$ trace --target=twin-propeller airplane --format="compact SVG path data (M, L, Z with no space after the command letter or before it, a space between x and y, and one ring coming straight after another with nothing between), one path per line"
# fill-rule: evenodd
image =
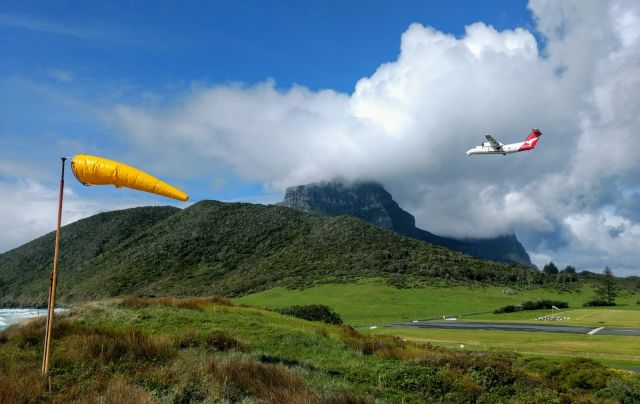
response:
M525 140L525 141L517 143L507 144L506 145L497 141L489 134L485 135L487 141L478 146L474 147L465 153L469 156L476 154L504 154L502 155L530 150L535 148L539 139L542 134L540 130L535 127Z

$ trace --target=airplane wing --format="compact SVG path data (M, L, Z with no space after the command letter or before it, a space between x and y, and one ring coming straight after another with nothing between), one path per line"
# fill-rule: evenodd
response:
M502 148L501 144L494 139L490 134L486 134L485 136L488 142L489 142L493 149L497 151L502 150Z

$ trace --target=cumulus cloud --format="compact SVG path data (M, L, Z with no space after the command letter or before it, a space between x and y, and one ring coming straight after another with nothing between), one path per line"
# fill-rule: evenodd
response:
M138 154L134 160L158 174L169 173L187 178L213 171L233 172L244 179L263 182L270 191L282 191L286 186L337 177L373 179L383 182L404 208L417 215L418 225L439 234L461 237L482 237L516 231L538 265L548 260L599 271L606 263L632 273L640 264L633 251L639 245L640 171L635 155L640 139L635 133L640 118L640 8L636 2L531 1L530 6L542 43L537 42L533 32L522 28L500 31L480 22L469 25L459 38L415 23L402 35L398 58L381 66L357 82L351 94L331 90L311 91L301 85L282 90L272 79L257 85L196 85L173 101L141 91L142 104L117 104L106 116L135 147L126 153ZM5 155L0 162L0 206L4 214L0 239L0 251L54 229L57 189L43 186L41 169L31 161L10 161ZM536 152L504 157L466 157L463 151L482 140L485 131L506 143L522 140L531 126L540 126L545 134ZM87 198L70 191L65 204L65 223L101 211L140 203ZM1 15L0 24L40 30L52 27ZM59 81L73 83L73 73L53 68L45 73Z
M0 176L0 209L2 216L0 223L0 253L20 245L55 230L57 219L57 212L59 188L53 188L44 184L40 181L27 178L21 179ZM89 216L102 212L128 208L136 206L159 204L151 200L99 196L93 197L80 196L74 187L66 183L64 196L62 222L63 226Z
M111 110L111 120L122 134L159 161L175 161L165 168L180 171L185 175L210 168L231 169L244 178L262 182L272 189L335 177L375 179L384 183L406 209L416 214L418 225L440 234L462 237L483 237L514 231L530 242L526 246L534 256L590 268L619 265L629 271L640 266L640 262L631 252L639 244L637 219L626 207L638 199L628 193L640 186L640 168L636 156L640 140L635 132L640 125L640 6L635 0L602 2L533 0L529 6L544 44L536 41L535 33L523 28L499 31L481 22L470 24L460 38L414 23L402 36L398 59L379 66L372 74L359 80L351 94L328 90L313 92L300 85L281 90L273 80L254 86L235 85L197 86L185 92L177 103L159 106L120 104ZM533 126L542 128L544 135L536 151L508 156L464 156L465 150L481 141L486 131L506 143L521 141ZM189 158L176 162L176 155L185 155Z
M49 188L36 181L26 179L24 180L6 180L0 181L0 208L3 213L3 218L0 224L0 252L17 246L56 229L58 190ZM69 223L102 210L85 201L79 201L72 191L67 191L64 207L63 224Z
M611 257L615 257L615 271L637 275L638 262L637 253L640 243L640 224L623 217L607 212L600 213L579 213L565 217L565 222L573 236L569 250L574 252L572 259L576 266L584 268L591 268L600 273L604 266L594 268L592 263L597 262L607 263L611 261ZM566 253L560 252L561 256L566 259Z

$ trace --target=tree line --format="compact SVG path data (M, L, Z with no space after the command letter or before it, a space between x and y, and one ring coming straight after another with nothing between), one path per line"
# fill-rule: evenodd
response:
M542 274L549 278L555 278L555 283L558 285L566 286L567 282L571 285L578 282L580 277L595 278L595 287L596 297L585 304L585 306L614 306L616 297L618 296L619 288L612 270L608 265L604 268L602 275L598 275L587 271L578 274L575 267L568 265L561 271L553 262L550 262L543 267ZM636 285L637 289L640 285Z

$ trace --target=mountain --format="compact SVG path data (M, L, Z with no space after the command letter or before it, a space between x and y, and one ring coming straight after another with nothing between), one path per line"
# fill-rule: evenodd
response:
M235 296L282 286L292 288L305 287L324 282L344 282L366 277L383 277L392 285L401 286L446 282L524 283L534 275L530 269L483 260L405 237L349 216L329 217L315 215L284 207L210 201L202 201L182 210L169 207L147 207L102 213L65 226L61 230L58 301L62 303L129 294L154 295L205 295L216 294ZM50 233L13 250L0 254L0 305L42 306L47 300L47 284L52 265L54 233Z
M375 225L395 232L402 235L442 246L471 255L501 262L532 266L529 256L514 234L491 238L481 239L458 239L439 236L416 227L414 216L399 207L390 194L378 183L365 181L346 184L340 181L307 184L288 188L283 201L279 205L321 215L330 216L347 215L359 218Z

